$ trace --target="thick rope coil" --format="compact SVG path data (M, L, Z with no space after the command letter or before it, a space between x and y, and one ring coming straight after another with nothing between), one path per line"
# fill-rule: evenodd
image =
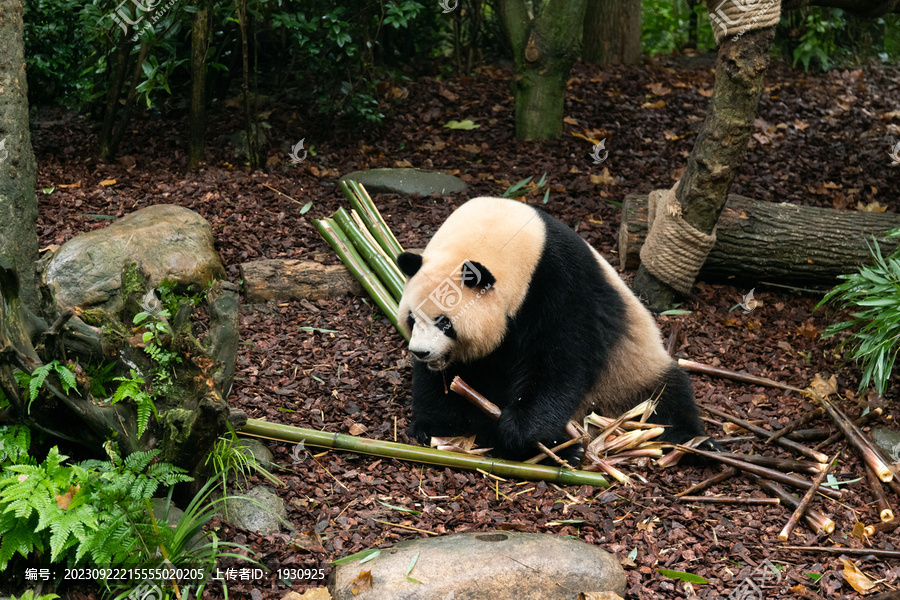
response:
M726 36L740 36L749 31L776 26L780 20L781 8L781 0L707 0L710 22L713 29L717 46Z
M648 234L640 252L641 262L655 277L683 294L688 294L697 276L716 240L715 232L707 234L696 229L683 219L680 205L675 196L676 185L667 190L658 190L651 192L648 198Z

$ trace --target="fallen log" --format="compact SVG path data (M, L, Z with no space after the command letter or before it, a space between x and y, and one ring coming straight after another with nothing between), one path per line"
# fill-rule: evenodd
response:
M897 247L897 240L883 237L886 231L900 226L900 215L893 213L877 213L839 210L758 201L732 194L718 220L716 242L698 276L706 280L738 279L749 281L770 281L786 284L811 284L832 285L838 275L848 273L861 264L871 262L869 246L874 235L885 254ZM624 199L619 237L619 257L624 269L636 269L640 263L640 251L647 234L647 195L628 194Z
M343 265L323 265L315 261L270 259L243 263L240 267L246 303L262 303L269 300L282 301L298 299L320 300L348 293L356 295L363 295L363 288Z

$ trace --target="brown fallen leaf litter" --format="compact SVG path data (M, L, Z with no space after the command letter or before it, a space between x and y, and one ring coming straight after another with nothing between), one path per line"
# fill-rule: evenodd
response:
M285 88L271 98L269 169L249 173L227 139L242 123L239 113L218 102L209 118L208 165L198 174L185 173L184 117L143 114L134 121L118 162L96 163L94 124L57 110L39 109L31 126L38 161L41 245L57 244L139 208L164 201L195 209L211 222L218 250L235 282L240 262L263 258L316 258L332 264L338 262L308 221L332 213L343 202L335 178L354 169L410 165L457 174L470 185L469 196L501 193L511 183L547 172L552 194L544 208L571 226L615 265L618 206L625 194L667 187L680 175L704 117L712 84L712 58L699 58L617 68L576 67L567 84L566 133L561 140L545 143L515 141L508 71L487 66L472 77L439 81L425 76L393 83L410 93L381 101L387 124L381 130L332 133L331 124L297 106L298 88ZM285 486L276 491L285 499L296 534L254 535L216 523L223 538L251 546L265 566L317 569L344 555L421 536L505 528L572 536L616 553L628 573L628 598L716 598L760 581L765 598L857 597L868 581L876 584L868 598L900 586L900 559L868 557L864 549L897 550L897 532L864 531L880 519L857 455L845 446L831 474L843 484L841 501L814 497L811 507L835 521L833 534L816 534L800 523L789 537L791 546L847 546L858 551L845 556L784 549L778 537L791 511L783 505L727 505L676 501L673 495L722 470L720 466L629 467L631 485L614 484L609 490L521 481L311 448L304 452L272 444ZM344 298L241 307L241 348L231 402L255 418L344 433L363 431L372 438L402 441L409 418L410 370L403 341L366 298ZM776 64L770 71L746 159L731 191L758 199L838 208L900 211L900 169L888 167L891 136L900 137L900 117L893 116L900 80L896 69L863 69L807 75ZM805 388L817 374L836 375L840 407L853 420L866 406L884 408L876 423L898 429L896 375L884 400L855 392L861 371L844 359L835 339L821 340L822 329L841 315L813 308L821 296L752 282L742 286L700 282L682 306L691 314L658 318L664 337L679 327L676 356ZM798 393L696 374L692 377L698 401L774 431L816 406ZM380 193L374 199L404 247L421 247L462 198L410 198ZM738 431L723 432L724 419L708 416L707 429L731 452L794 459L798 456ZM282 581L232 582L232 598L281 599L290 588ZM698 494L762 498L769 495L747 477L737 475ZM299 166L289 165L290 146L304 137L317 151ZM609 156L601 166L591 162L592 140L605 138ZM758 305L749 313L733 309L753 286ZM444 129L444 122L471 119L482 127L469 131ZM689 573L706 579L705 585L665 576L658 569ZM804 428L834 429L828 416L812 419ZM291 589L300 593L323 582L297 580ZM544 190L532 190L527 201L540 205ZM889 489L887 498L897 513L900 498ZM821 451L834 454L842 447L833 443Z

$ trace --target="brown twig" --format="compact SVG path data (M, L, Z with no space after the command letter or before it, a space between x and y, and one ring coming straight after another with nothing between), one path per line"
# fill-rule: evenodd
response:
M713 414L729 420L735 424L754 433L763 437L769 437L772 432L714 407L702 403L701 407ZM827 455L791 440L783 438L779 438L774 442L785 448L795 451L820 463L825 464L828 459Z
M675 495L675 497L682 497L686 495L693 494L706 489L716 484L726 480L738 474L738 469L731 467L727 467L721 471L721 472L702 481Z
M824 413L820 406L807 411L802 415L789 423L784 427L771 435L765 442L768 444L781 437L796 430L800 426L815 418L821 417Z
M776 505L780 504L780 499L766 497L762 498L754 497L713 496L712 496L679 496L677 500L687 502L698 502L730 504L763 505Z
M735 467L745 472L749 473L784 484L803 489L809 489L812 484L809 480L798 476L785 473L725 456L720 456L720 452L712 452L676 445L675 448L682 448L688 451L713 460L717 460L729 466ZM840 491L826 488L820 488L819 493L836 500L841 499L842 495Z
M880 456L878 451L874 449L872 444L861 430L854 425L838 407L825 397L816 397L822 406L843 433L847 440L857 451L862 459L875 473L881 481L887 482L893 480L893 472Z
M711 376L730 379L741 382L764 386L796 392L803 394L804 390L766 378L733 371L710 366L684 359L678 359L678 363L681 367L690 372Z
M778 484L772 481L751 475L759 486L778 497L785 504L796 509L800 502L798 498L788 492ZM833 520L819 512L813 509L808 509L804 517L811 530L815 533L822 531L829 534L835 530L835 524Z
M856 419L853 423L857 428L861 428L867 425L871 421L883 413L883 408L877 407L872 409L864 415ZM839 430L818 444L813 447L816 450L821 450L840 440L843 436L842 432Z
M816 552L823 552L839 554L844 554L850 556L874 556L880 558L900 558L900 550L886 550L870 548L827 547L817 546L781 546L780 549Z
M821 463L788 459L784 459L760 455L750 455L726 452L719 452L720 455L738 459L746 462L787 472L806 472L814 475L820 473L823 469Z
M819 487L833 466L840 452L838 452L831 460L828 466L819 473L812 481L811 486L804 495L779 534L780 541L788 541L791 532L799 520L806 512L812 499L819 489Z
M866 465L864 466L869 486L875 498L877 508L879 512L879 517L881 522L891 522L894 518L894 514L887 499L882 482L876 475L872 469Z
M797 442L805 442L820 441L825 439L830 436L834 429L826 428L812 428L810 429L799 429L791 432L786 436L787 438ZM816 446L812 449L818 450L822 450Z

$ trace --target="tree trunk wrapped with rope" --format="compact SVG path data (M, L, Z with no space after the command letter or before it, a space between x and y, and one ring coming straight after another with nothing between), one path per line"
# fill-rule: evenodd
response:
M719 45L714 92L706 120L688 160L683 178L669 190L658 190L650 193L655 205L651 210L653 223L641 254L642 264L635 278L634 289L653 308L672 306L677 295L688 292L715 242L715 228L732 182L745 155L753 121L761 95L777 16L780 12L780 0L760 0L751 6L738 0L708 0L707 4Z

